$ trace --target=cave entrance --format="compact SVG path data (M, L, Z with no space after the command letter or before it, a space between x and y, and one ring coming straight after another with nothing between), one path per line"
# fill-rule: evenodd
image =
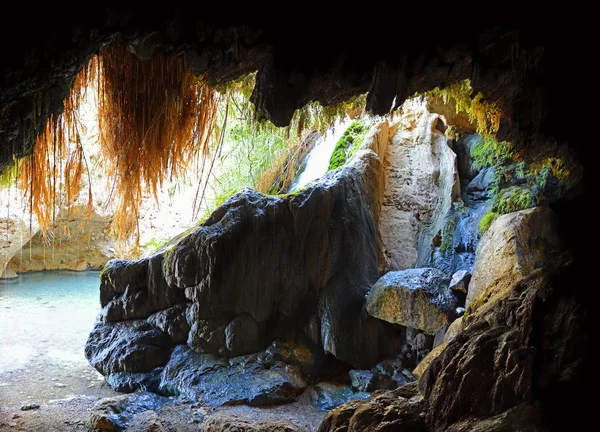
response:
M48 126L38 139L32 157L17 161L2 173L0 185L2 259L0 268L0 400L10 405L41 403L82 395L105 396L113 393L83 356L83 348L99 311L98 292L100 270L110 258L134 259L151 253L177 235L205 219L211 211L232 195L248 186L273 196L298 191L327 171L343 164L368 130L369 121L357 120L364 108L364 94L337 107L324 108L314 103L299 111L287 129L255 122L249 96L254 83L254 73L222 88L211 89L212 117L205 119L212 127L201 150L169 142L183 152L177 155L167 154L163 160L144 162L142 156L153 149L138 145L136 157L153 173L118 172L124 154L103 137L107 132L100 123L118 119L118 103L132 97L123 87L123 99L99 102L103 97L102 83L90 78L93 69L99 70L98 58L94 58L76 79L71 95L65 101L65 111L59 119L50 119ZM183 75L191 85L186 91L198 100L187 104L199 104L207 98L205 87L172 65L162 56L145 68L148 74L161 70L175 80ZM114 224L123 208L123 192L128 192L138 200L124 209L136 215L133 225ZM164 126L175 119L162 117L155 111L157 117L131 136L136 138L149 136L157 122ZM118 190L123 177L136 175L140 183ZM335 147L349 125L353 125L351 140L343 140L341 146ZM162 102L166 108L182 101L175 96ZM149 90L142 97L157 103L156 94ZM198 138L173 129L195 144L199 145ZM135 67L138 61L121 52ZM330 160L337 147L337 157L333 167ZM115 51L107 59L115 60ZM127 112L134 118L140 113ZM167 91L177 92L177 85Z

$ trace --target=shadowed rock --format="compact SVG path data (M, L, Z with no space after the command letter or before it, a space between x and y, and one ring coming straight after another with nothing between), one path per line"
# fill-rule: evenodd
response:
M385 321L422 330L428 334L435 335L448 321L453 315L458 301L448 288L450 278L441 271L431 268L423 268L421 269L410 269L387 273L379 279L370 292L367 299L367 310L370 315Z
M172 343L168 335L144 320L135 320L115 323L97 323L91 333L86 344L84 353L91 365L104 375L116 372L149 372L155 367L165 365L169 359L172 347Z
M256 355L235 357L228 360L211 354L198 354L186 346L182 345L175 348L170 360L163 370L161 377L160 392L164 394L183 395L189 399L210 406L241 403L258 406L284 402L294 400L298 394L302 392L307 385L300 373L298 368L279 361L265 363Z

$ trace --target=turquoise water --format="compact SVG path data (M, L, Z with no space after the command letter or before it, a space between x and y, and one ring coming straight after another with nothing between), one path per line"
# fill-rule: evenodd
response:
M85 343L100 310L99 295L99 271L76 272L61 271L25 273L15 280L0 280L0 375L23 368L27 368L30 363L49 362L57 362L69 366L88 366L83 351Z

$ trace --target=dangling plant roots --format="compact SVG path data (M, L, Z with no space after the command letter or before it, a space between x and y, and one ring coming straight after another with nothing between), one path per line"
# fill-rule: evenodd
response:
M88 85L95 81L98 94L98 118L101 151L106 172L114 181L111 191L111 199L115 200L116 208L112 228L118 239L124 242L135 232L144 189L148 188L155 196L166 177L177 177L183 173L189 161L201 151L204 155L208 150L208 144L216 119L218 95L207 86L199 84L197 79L186 66L182 56L169 56L157 51L151 60L141 61L124 47L107 45L77 76L69 96L64 101L64 112L60 115L51 117L44 131L38 137L32 154L20 162L19 185L26 192L31 211L36 217L45 239L49 238L49 228L56 216L56 209L71 203L79 193L83 171L87 164L80 138L81 123L78 117L78 111ZM88 209L92 206L91 187L88 191Z
M94 88L97 93L99 142L103 169L111 180L109 199L115 210L111 229L123 246L135 235L135 248L138 244L140 235L138 227L139 209L146 191L150 191L156 199L164 180L183 178L191 161L200 160L202 167L197 197L193 204L193 214L197 214L204 200L207 186L216 157L221 154L230 110L237 118L249 121L246 130L269 135L287 144L272 156L270 161L249 185L264 193L277 193L286 190L293 179L297 163L308 150L302 144L303 131L318 130L323 131L338 118L345 115L353 116L364 110L365 96L360 95L349 101L326 107L312 102L296 112L289 127L281 128L255 121L249 95L254 85L254 75L246 76L217 88L208 87L188 69L182 56L169 56L157 50L150 60L140 60L125 47L112 45L103 48L77 75L60 115L51 116L43 132L38 135L32 155L15 162L15 166L0 175L0 180L6 175L8 184L15 177L28 202L31 215L35 215L46 243L52 239L52 227L59 209L70 208L80 196L82 181L87 171L87 210L92 213L92 191L88 165L81 139L84 127L79 118L79 111L88 89ZM40 93L34 108L34 116L42 115L44 99ZM208 147L213 142L217 148Z

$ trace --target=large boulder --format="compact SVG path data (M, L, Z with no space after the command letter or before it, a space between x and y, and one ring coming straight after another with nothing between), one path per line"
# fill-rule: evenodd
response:
M433 268L419 268L388 272L375 283L367 298L367 312L372 316L385 321L421 330L430 335L435 335L452 318L456 308L458 300L448 287L450 278L442 272Z
M186 302L185 294L183 290L167 284L163 275L163 257L160 253L154 256L136 261L112 260L107 263L100 275L100 301L102 308L102 319L108 322L148 318L152 314L179 304Z
M422 397L418 393L414 384L410 384L395 390L389 391L377 392L367 399L362 401L352 401L331 410L324 418L317 432L351 432L365 431L382 432L387 431L410 432L426 432L427 430L422 413L423 409Z
M507 296L495 302L492 307L483 308L474 314L469 325L450 341L424 372L419 381L419 387L425 398L427 424L435 431L448 430L449 426L465 418L472 417L481 419L500 414L518 405L531 405L538 395L548 394L542 399L557 404L564 402L564 393L555 393L559 387L566 389L573 385L574 370L583 367L582 356L586 352L582 348L586 335L583 331L586 315L578 298L558 293L556 288L569 289L562 275L563 269L555 270L547 267L536 270L529 276L514 284Z
M138 373L151 372L155 367L165 365L169 359L173 345L169 335L144 320L133 320L113 323L97 323L89 336L85 346L84 354L91 365L104 375L108 375L117 372Z
M288 365L280 361L269 361L255 354L227 359L210 354L200 354L181 344L174 351L161 376L160 392L169 395L182 395L193 401L201 401L203 405L213 406L242 403L257 406L291 401L306 388L307 384L296 366Z
M550 208L544 207L533 208L503 215L495 220L480 240L476 255L476 260L467 295L466 304L469 315L487 303L489 307L498 300L507 296L511 291L515 282L531 274L534 270L542 267L558 256L562 250L562 244L557 234L558 229L556 216Z
M162 247L151 256L137 261L111 260L101 274L101 318L105 323L145 319L168 334L173 343L182 343L189 325L186 341L195 351L232 357L264 349L275 339L307 340L325 352L356 367L371 367L383 355L390 354L392 327L369 316L364 307L366 294L378 277L378 237L376 228L383 194L383 171L381 159L388 142L388 124L385 120L372 130L350 164L327 174L321 181L297 193L283 196L267 196L252 190L245 190L231 197L205 221ZM185 322L182 312L186 303Z

